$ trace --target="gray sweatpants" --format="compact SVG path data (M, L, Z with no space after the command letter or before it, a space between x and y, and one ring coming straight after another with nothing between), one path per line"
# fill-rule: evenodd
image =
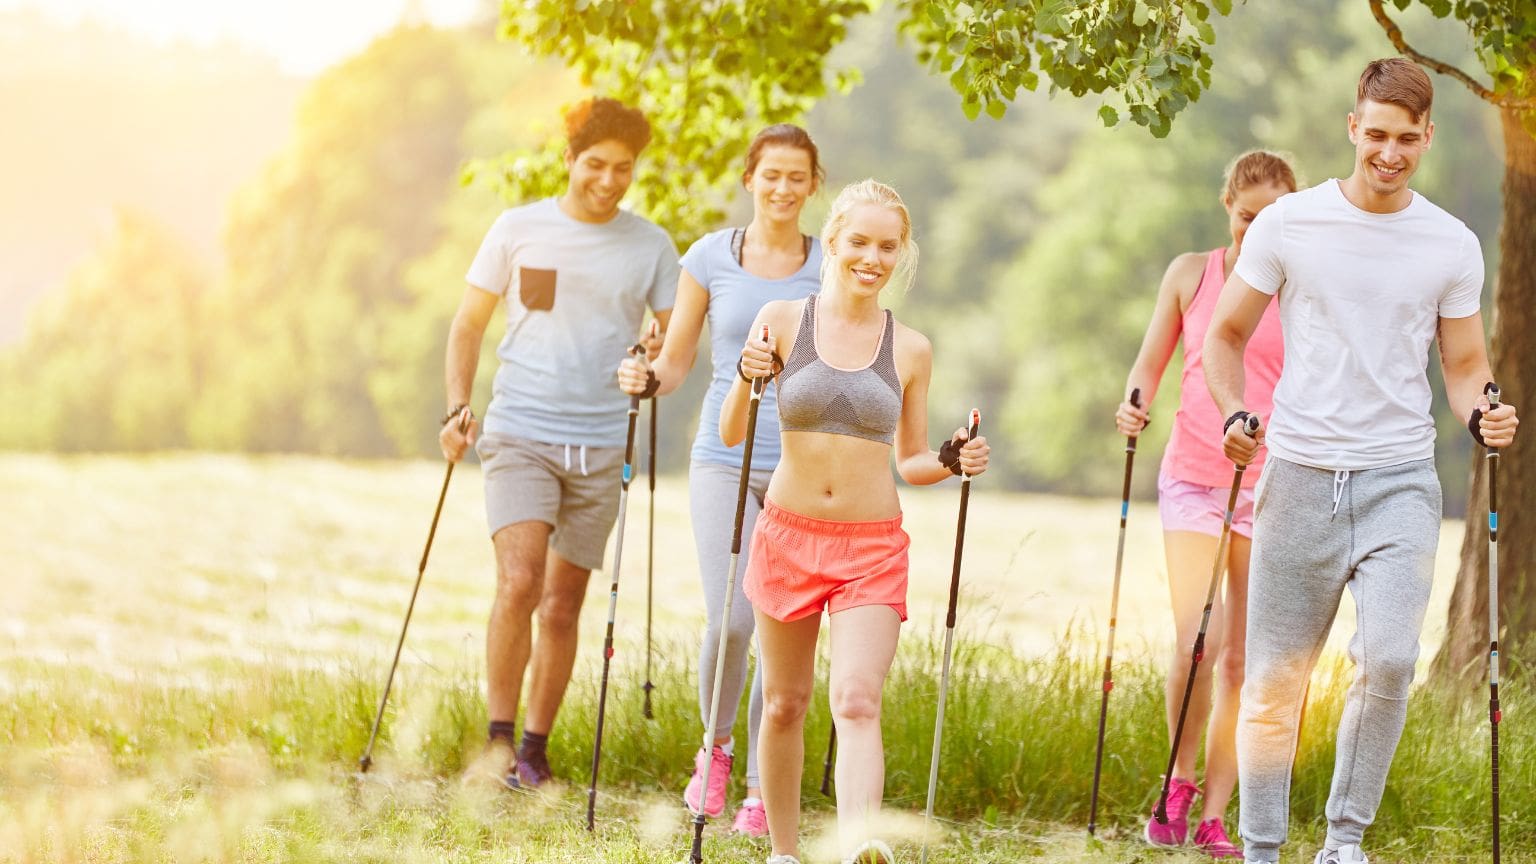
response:
M708 723L723 614L741 468L693 461L689 472L690 506L701 580L707 611L707 623L700 648L698 681L701 724ZM718 720L714 734L717 739L730 735L736 722L738 706L746 683L749 649L755 626L753 608L743 589L751 536L773 471L764 469L750 472L734 597L728 631ZM749 706L746 784L751 787L759 786L756 741L763 710L762 679L759 671L753 677Z
M1271 456L1258 488L1247 612L1246 668L1237 737L1240 781L1240 830L1248 860L1275 862L1288 833L1290 777L1304 687L1333 622L1344 587L1351 589L1357 608L1357 629L1348 649L1356 669L1337 731L1335 768L1327 810L1329 845L1359 844L1379 805L1394 752L1404 726L1423 621L1429 598L1442 511L1441 492L1432 459L1350 473L1304 467Z

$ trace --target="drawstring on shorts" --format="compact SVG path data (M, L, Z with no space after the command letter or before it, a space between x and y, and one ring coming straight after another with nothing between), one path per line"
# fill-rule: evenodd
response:
M578 445L578 454L580 471L583 476L588 476L588 471L586 459L587 449L587 445ZM569 472L571 468L571 453L572 445L566 444L564 447L564 470Z

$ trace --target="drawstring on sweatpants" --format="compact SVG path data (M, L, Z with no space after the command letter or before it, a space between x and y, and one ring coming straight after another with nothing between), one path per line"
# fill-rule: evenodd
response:
M578 445L578 453L580 471L583 476L588 476L588 471L586 459L587 449L587 445ZM569 472L571 468L571 451L572 445L566 444L564 447L564 470Z
M1344 489L1349 479L1351 472L1347 470L1335 471L1334 483L1333 504L1331 516L1336 516L1337 512Z

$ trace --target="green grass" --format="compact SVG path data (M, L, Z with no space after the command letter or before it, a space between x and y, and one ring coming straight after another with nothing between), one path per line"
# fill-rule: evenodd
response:
M681 478L666 478L658 499L656 719L642 719L644 570L626 561L595 835L583 831L606 579L596 577L584 621L584 652L550 747L563 790L521 796L461 784L460 774L482 745L485 719L479 659L490 558L480 523L478 477L466 470L452 491L372 772L355 778L441 472L430 464L353 464L297 459L0 457L0 541L11 573L0 625L0 861L562 861L677 862L686 855L691 828L678 799L698 733L692 674L697 605ZM1121 630L1135 633L1117 666L1097 842L1085 838L1101 674L1094 635L1113 559L1113 504L996 494L982 487L973 499L965 589L946 726L934 861L1200 861L1199 855L1151 851L1138 841L1165 759L1160 680L1150 636L1166 625L1154 513L1136 507ZM1378 821L1366 838L1374 861L1450 862L1487 857L1487 716L1477 696L1464 703L1418 690ZM895 835L916 858L931 742L954 490L904 495L914 542L913 614L886 689L887 798ZM1286 861L1307 861L1322 833L1335 725L1347 673L1334 654L1316 676L1293 787L1293 830ZM1536 782L1529 736L1521 733L1528 682L1507 682L1503 747L1505 861L1536 862L1530 791ZM833 811L817 791L828 727L824 691L807 725L807 849ZM709 862L761 862L766 848L709 827L705 852ZM632 500L630 549L644 549L644 508Z

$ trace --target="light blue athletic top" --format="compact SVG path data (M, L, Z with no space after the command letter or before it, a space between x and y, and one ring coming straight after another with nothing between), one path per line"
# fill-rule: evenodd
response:
M806 262L797 272L783 279L764 279L747 272L737 262L731 246L733 228L713 232L696 241L683 256L680 264L709 294L708 318L711 340L712 379L702 406L697 435L690 455L694 461L741 467L742 444L728 449L720 439L718 426L721 406L737 375L736 365L753 321L764 304L774 300L798 300L814 293L820 288L819 275L822 252L819 239L813 238ZM775 386L769 386L761 399L751 469L774 469L781 453Z
M485 432L549 443L605 447L625 446L629 397L619 389L614 371L639 337L644 310L665 311L672 309L678 277L678 262L672 241L661 228L635 214L622 210L606 223L583 223L566 215L553 197L504 211L489 230L466 276L470 285L506 298L507 329L497 351L500 362L485 419Z

